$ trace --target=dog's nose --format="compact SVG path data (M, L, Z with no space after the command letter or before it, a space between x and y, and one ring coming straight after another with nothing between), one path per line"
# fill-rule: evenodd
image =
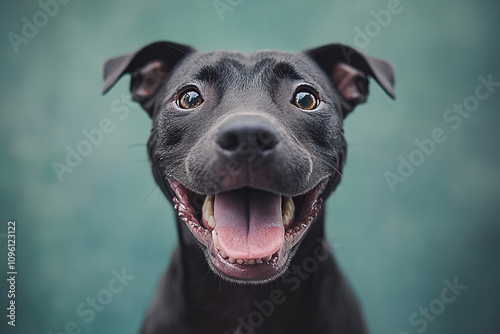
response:
M274 149L279 142L279 136L276 130L269 120L259 115L237 115L229 118L223 122L218 131L215 140L219 150L226 155L234 156L235 155L251 155L268 153Z

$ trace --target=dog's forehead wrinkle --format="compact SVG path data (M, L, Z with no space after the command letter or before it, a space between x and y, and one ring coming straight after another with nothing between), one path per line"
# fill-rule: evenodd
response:
M271 77L285 78L292 78L298 80L304 80L304 76L309 70L296 54L276 51L261 51L251 54L244 54L239 52L225 51L215 51L206 53L199 53L187 61L186 68L189 71L188 76L211 83L216 79L222 77L226 83L230 82L234 84L244 85L256 80L269 81Z

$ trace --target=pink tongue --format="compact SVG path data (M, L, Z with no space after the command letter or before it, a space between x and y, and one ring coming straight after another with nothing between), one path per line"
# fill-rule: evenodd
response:
M218 236L220 248L228 257L235 259L257 259L271 255L283 245L284 239L284 228L282 219L281 196L267 192L248 188L216 194L214 205L214 216L216 223L215 231Z

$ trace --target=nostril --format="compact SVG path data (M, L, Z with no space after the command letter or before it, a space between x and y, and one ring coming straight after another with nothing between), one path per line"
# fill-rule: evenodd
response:
M278 142L278 138L275 132L265 129L261 129L258 133L255 144L260 150L264 151L273 149L277 144Z
M234 132L226 132L216 138L216 142L222 149L230 151L236 151L238 148L240 144L239 136Z

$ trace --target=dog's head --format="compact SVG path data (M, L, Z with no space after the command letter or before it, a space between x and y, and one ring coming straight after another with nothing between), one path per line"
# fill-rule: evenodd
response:
M387 62L367 56L348 46L335 44L299 53L263 51L248 55L223 51L203 53L186 46L165 42L159 42L147 46L132 54L108 60L104 66L105 92L109 90L123 74L130 73L132 77L130 88L133 99L141 104L154 121L148 145L149 156L155 180L165 194L174 204L182 223L181 233L187 233L199 242L212 269L226 279L241 282L263 282L276 278L285 271L299 244L321 207L321 203L335 188L339 182L346 154L346 144L343 133L343 120L357 104L365 102L368 94L368 77L374 78L393 99L393 67Z

